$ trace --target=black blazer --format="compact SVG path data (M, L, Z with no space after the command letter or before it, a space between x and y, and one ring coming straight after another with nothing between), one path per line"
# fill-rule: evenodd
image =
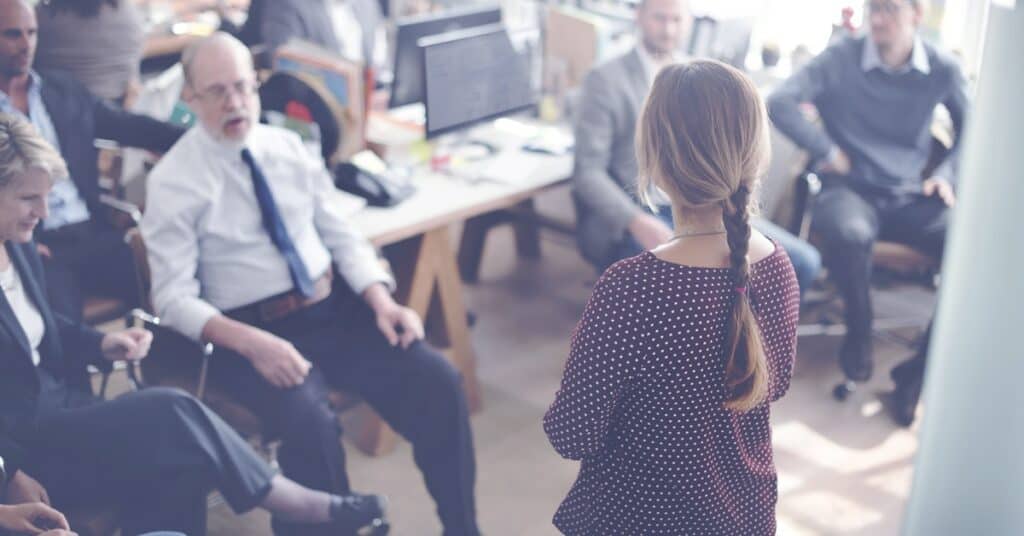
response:
M183 126L163 122L147 116L130 113L95 96L69 74L59 71L39 71L42 80L41 97L54 126L60 145L60 149L79 192L93 214L100 214L99 195L98 151L94 144L94 139L110 139L122 145L150 150L162 153L167 151L186 130Z
M39 348L41 360L39 364L57 378L62 379L76 389L92 392L86 367L90 363L108 371L111 363L103 358L101 350L102 333L52 312L47 302L42 264L34 242L14 244L9 241L5 246L29 299L37 306L45 325L45 334ZM28 339L4 293L0 292L0 454L7 460L3 438L11 436L28 423L35 413L40 387L39 380L32 362Z
M2 489L6 479L10 479L15 473L23 467L26 456L26 452L22 447L12 440L0 434L0 457L4 462L4 472L5 478L0 480L0 489ZM5 534L1 529L0 534Z

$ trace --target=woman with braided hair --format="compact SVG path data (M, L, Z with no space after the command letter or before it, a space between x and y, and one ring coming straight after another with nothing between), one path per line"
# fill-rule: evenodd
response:
M793 268L783 249L750 227L751 202L768 155L765 107L751 81L734 68L712 60L669 66L658 74L638 124L639 195L647 200L656 186L671 200L675 226L673 239L653 250L614 264L602 275L575 331L562 385L543 423L553 447L564 457L582 461L579 477L555 516L554 523L565 534L774 534L777 484L771 448L769 405L788 389L795 353L799 295Z

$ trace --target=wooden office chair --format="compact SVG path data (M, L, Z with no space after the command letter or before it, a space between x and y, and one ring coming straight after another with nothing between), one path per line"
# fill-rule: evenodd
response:
M103 216L116 228L126 231L137 226L141 218L141 212L137 207L123 200L124 187L121 183L121 149L116 143L105 140L96 140L95 144L99 151L98 166L100 170L100 187L103 192L100 196L100 204L107 211ZM84 297L82 316L84 322L89 325L96 326L122 318L139 304L129 303L125 300L114 297L101 295L88 295Z

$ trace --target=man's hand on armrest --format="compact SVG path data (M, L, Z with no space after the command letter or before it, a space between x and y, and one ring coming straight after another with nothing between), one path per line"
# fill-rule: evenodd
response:
M205 324L202 334L204 340L232 350L248 359L261 376L277 388L291 388L302 384L312 368L312 364L302 356L290 342L266 331L256 328L221 315L214 317Z

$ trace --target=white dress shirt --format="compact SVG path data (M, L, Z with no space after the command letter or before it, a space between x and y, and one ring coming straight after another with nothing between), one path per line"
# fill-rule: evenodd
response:
M636 49L645 73L648 88L651 88L657 75L661 69L669 65L683 61L683 57L677 53L673 53L667 58L661 60L655 59L647 49L645 45L641 42L636 45Z
M42 317L38 310L26 293L18 272L12 264L5 270L0 271L0 288L3 292L27 338L32 352L32 360L34 365L39 366L40 360L39 347L45 335L45 325Z
M392 287L394 282L378 261L373 247L349 225L344 209L334 201L334 185L321 160L310 154L296 134L273 126L255 125L244 145L221 142L209 135L201 124L190 129L152 171L148 179L146 211L141 226L148 253L152 283L152 299L156 312L165 324L198 341L206 323L216 315L293 289L293 282L286 261L265 230L249 169L241 158L241 148L248 148L266 177L289 235L313 280L328 271L332 257L340 273L357 293L380 281Z

